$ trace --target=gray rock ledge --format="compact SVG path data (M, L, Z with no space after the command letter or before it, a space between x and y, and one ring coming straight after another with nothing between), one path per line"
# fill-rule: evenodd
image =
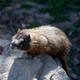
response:
M21 51L17 51L17 52L11 50L9 46L10 45L10 41L6 40L4 40L0 39L0 46L4 47L3 48L2 53L0 55L0 80L70 80L68 76L67 76L65 72L60 65L60 63L58 59L54 59L50 57L50 56L46 54L42 54L32 59L33 58L28 57L25 53ZM22 56L26 55L27 57L25 58Z

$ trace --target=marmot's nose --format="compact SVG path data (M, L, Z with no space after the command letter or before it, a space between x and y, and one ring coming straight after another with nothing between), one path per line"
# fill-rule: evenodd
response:
M18 46L14 43L11 43L11 45L15 47L16 46Z
M11 43L10 46L11 49L15 49L13 48L17 46L15 43Z

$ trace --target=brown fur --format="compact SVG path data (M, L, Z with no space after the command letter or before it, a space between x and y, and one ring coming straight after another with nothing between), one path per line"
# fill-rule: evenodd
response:
M41 26L41 27L30 29L25 29L20 31L20 29L17 34L22 33L26 35L27 38L27 35L30 35L31 42L30 43L30 48L24 51L28 51L27 52L32 54L37 55L44 53L48 54L53 57L58 57L59 58L61 62L63 67L70 78L70 76L66 66L65 57L69 50L70 43L66 35L59 29L54 27L48 26Z

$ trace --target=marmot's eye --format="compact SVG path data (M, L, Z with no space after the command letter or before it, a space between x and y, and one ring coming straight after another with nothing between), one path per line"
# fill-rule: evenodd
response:
M23 46L24 42L25 41L21 41L20 46L20 47Z

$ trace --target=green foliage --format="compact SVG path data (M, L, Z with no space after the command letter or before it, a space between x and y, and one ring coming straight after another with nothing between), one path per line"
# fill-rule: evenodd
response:
M61 12L63 8L63 3L64 5L65 0L48 0L48 2L49 6L52 11L51 12L52 15L59 15Z
M38 25L34 23L30 23L28 27L27 25L27 29L32 28L34 28Z
M71 49L68 54L68 56L72 56L73 51Z
M70 27L66 28L64 31L67 35L71 30L72 34L70 34L74 37L78 37L79 35L78 36L78 31L77 27L68 28Z
M76 72L79 76L80 74L80 69L76 69Z
M67 9L70 10L76 11L76 12L80 11L80 6L76 5L77 6L73 5L68 5Z
M65 34L68 34L71 29L72 28L66 27L64 31Z
M19 0L14 0L14 3L19 3Z
M48 23L53 23L53 19L49 18L51 19L48 19Z
M6 10L3 12L10 14L12 12L10 10Z
M31 8L32 6L26 3L24 3L20 5L22 6L20 7L25 8Z
M73 0L73 4L76 5L80 5L80 0Z
M74 27L70 30L72 30L72 34L75 38L76 37L78 36L77 32L77 28L75 27Z
M77 39L80 39L80 35L76 36L79 38Z
M65 8L66 7L63 7L66 1L67 2L66 0L48 0L48 3L49 7L43 8L40 9L40 11L44 13L47 12L48 12L55 17L53 21L56 22L67 21L65 20L70 21L68 17L62 14L64 12ZM50 19L49 21L51 21Z
M68 20L69 22L69 18L62 14L65 13L66 9L69 10L80 11L80 7L79 3L80 5L80 0L29 0L27 1L32 1L42 4L48 4L48 7L46 8L41 8L40 11L44 13L47 12L48 12L52 15L55 16L54 22L59 22Z
M54 22L59 22L66 21L70 21L68 17L62 14L60 14L56 16L55 15Z
M67 21L65 20L69 21L69 18L61 13L65 12L64 11L64 8L66 7L63 7L66 1L67 0L48 0L49 8L50 9L48 9L51 15L55 16L54 21L55 22L56 22Z
M70 59L69 57L66 61L66 63L70 66L74 65L73 64L71 60Z
M11 15L14 17L18 17L20 15L16 13L15 13Z
M9 6L9 2L10 4L11 0L0 0L0 9L1 7L5 7Z
M49 11L48 10L47 6L46 8L42 8L41 7L40 12L46 13L45 12Z
M45 9L41 9L40 11L44 12L48 11L52 14L50 15L58 15L62 13L64 9L63 5L64 6L67 2L68 3L70 2L66 0L29 0L27 1L32 1L42 4L48 4L49 6L49 7Z
M24 11L22 14L26 16L26 15L30 15L28 13Z
M77 22L76 21L75 26L79 27L80 25L80 17Z

